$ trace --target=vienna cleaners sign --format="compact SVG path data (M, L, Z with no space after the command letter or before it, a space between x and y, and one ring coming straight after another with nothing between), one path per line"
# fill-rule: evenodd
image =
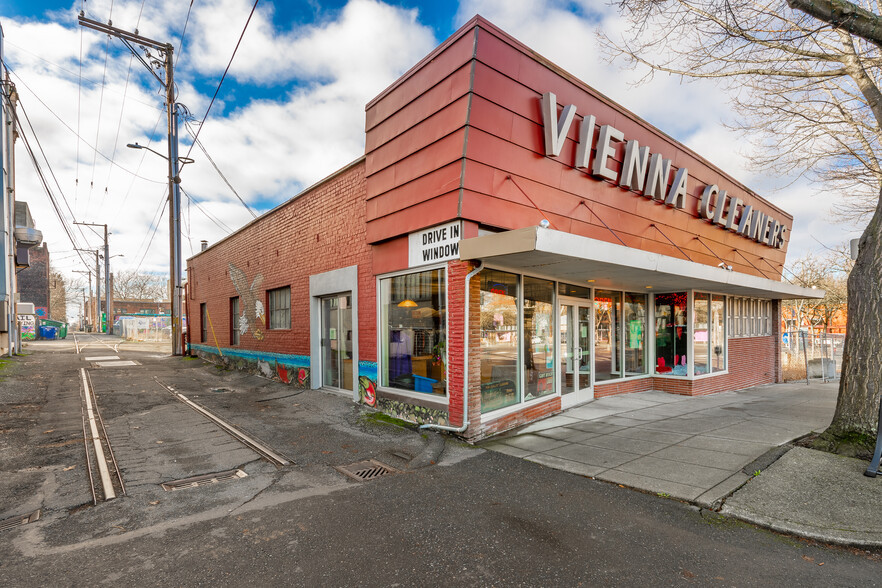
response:
M462 237L462 221L456 221L409 234L409 268L459 258L459 242Z
M683 209L689 190L689 176L687 167L677 169L671 182L672 162L659 153L650 153L649 146L640 146L637 140L626 140L623 132L609 125L600 125L595 142L596 116L583 116L579 129L574 167L588 170L596 178L609 181L625 189L641 193L645 197L665 204L670 207ZM739 198L731 196L712 183L704 188L696 215L726 229L770 247L782 249L788 228L778 220L745 203ZM548 92L542 95L541 104L544 132L545 155L553 157L559 156L576 113L575 105L565 106L559 116L555 94ZM626 143L620 172L616 172L610 166L617 149L617 143ZM591 161L592 150L595 154Z

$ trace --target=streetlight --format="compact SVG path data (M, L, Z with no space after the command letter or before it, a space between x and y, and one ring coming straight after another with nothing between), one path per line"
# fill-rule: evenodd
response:
M190 158L178 156L177 133L177 108L171 106L173 101L169 69L169 155L167 156L137 142L127 144L127 147L134 149L145 149L165 159L169 165L169 204L170 212L169 216L170 230L170 279L172 283L171 303L172 355L182 355L182 271L180 210L180 185L179 167L194 162Z
M127 147L133 149L144 149L149 151L159 156L168 161L168 157L165 155L149 147L150 146L141 145L136 142L127 144ZM182 168L186 164L194 163L194 159L182 156L177 158L180 163ZM177 179L179 184L179 177L175 179Z

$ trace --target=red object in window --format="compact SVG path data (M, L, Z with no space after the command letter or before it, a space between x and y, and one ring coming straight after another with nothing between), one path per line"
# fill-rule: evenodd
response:
M667 373L672 371L672 367L666 367L664 358L659 357L657 361L657 373Z

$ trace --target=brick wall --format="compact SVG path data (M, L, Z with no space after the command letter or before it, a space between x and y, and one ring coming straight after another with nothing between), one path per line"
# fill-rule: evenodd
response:
M309 276L353 265L358 265L359 288L358 329L360 361L376 361L376 289L371 260L371 251L365 236L365 193L364 160L360 159L206 250L188 260L190 330L196 343L202 328L199 312L199 303L206 303L213 333L209 330L207 344L230 347L230 298L240 296L240 306L245 298L236 288L231 277L230 264L242 271L249 287L261 276L253 292L268 314L266 290L289 286L291 290L291 329L270 329L261 324L262 340L252 328L241 336L239 348L265 352L308 355L310 338Z
M18 289L21 296L19 301L33 303L38 310L43 309L44 315L40 318L48 318L50 302L49 287L49 269L50 265L48 247L44 245L30 248L29 253L29 261L30 267L21 270L17 274Z

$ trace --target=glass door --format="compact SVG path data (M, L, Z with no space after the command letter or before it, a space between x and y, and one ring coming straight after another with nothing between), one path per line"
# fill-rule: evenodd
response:
M592 331L591 320L592 316L591 307L577 303L562 302L560 306L559 324L560 344L558 357L559 365L559 379L561 383L562 405L566 408L592 399L594 394L591 385L591 369L592 365L591 354L592 347L591 336Z
M322 386L349 390L353 390L352 339L352 319L351 296L347 294L323 298L321 302L321 362Z

